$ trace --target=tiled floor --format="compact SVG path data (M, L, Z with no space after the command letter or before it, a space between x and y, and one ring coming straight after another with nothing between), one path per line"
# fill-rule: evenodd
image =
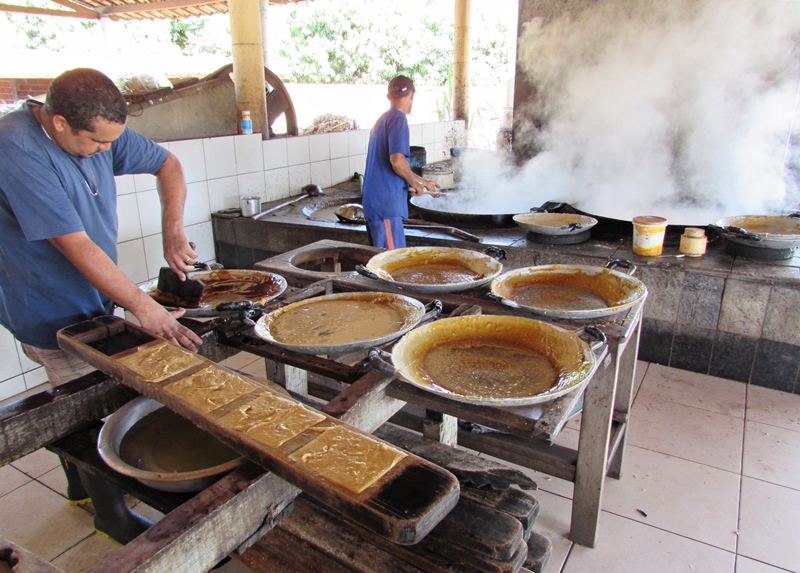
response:
M607 480L597 548L588 549L567 540L573 484L531 471L538 484L541 512L534 528L553 540L554 551L545 573L673 573L681 571L711 573L800 573L800 427L800 397L735 382L639 362L638 380L622 480ZM65 480L54 455L42 450L0 469L0 533L70 573L86 571L119 548L117 544L94 533L88 510L70 507L63 496ZM263 377L263 361L240 355L228 364ZM578 419L572 419L557 443L576 444ZM247 569L233 561L218 571L244 573Z

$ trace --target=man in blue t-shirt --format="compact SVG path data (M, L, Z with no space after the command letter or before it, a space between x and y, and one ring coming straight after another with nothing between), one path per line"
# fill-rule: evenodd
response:
M390 80L387 97L391 106L378 120L371 130L363 185L362 200L367 227L369 242L373 246L391 249L406 247L403 220L408 219L408 187L412 189L416 196L426 192L435 194L439 185L434 181L422 178L412 172L409 162L410 156L409 130L406 115L411 112L415 91L413 80L402 75Z
M0 321L22 344L25 355L44 366L51 385L55 387L94 370L91 366L59 349L55 335L59 329L93 317L113 313L114 303L133 313L145 329L194 351L203 341L176 320L184 311L168 312L124 275L117 265L117 211L115 175L148 173L156 175L161 202L164 257L182 279L199 256L189 244L183 225L186 185L180 161L164 148L126 128L127 103L113 81L95 69L73 69L52 80L44 105L30 99L19 109L0 118L0 310ZM128 517L123 505L103 506L109 497L107 489L90 487L85 477L83 487L74 466L65 463L70 500L85 498L84 485L98 508L94 525L120 541L148 525Z

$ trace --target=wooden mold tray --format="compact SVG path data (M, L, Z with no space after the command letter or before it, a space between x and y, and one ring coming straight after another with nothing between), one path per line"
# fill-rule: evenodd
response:
M416 544L456 505L459 495L458 481L451 473L428 461L395 447L244 377L203 357L171 344L118 317L104 316L63 329L58 334L59 345L124 384L161 403L217 437L249 459L268 469L320 502L342 513L378 535L400 544Z

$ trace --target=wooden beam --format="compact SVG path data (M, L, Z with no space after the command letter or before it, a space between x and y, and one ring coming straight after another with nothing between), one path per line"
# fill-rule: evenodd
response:
M105 7L97 11L102 16L107 16L113 14L127 14L184 8L206 5L220 2L220 0L161 0L163 1L150 2L139 4L129 4Z
M4 4L0 4L0 12L10 12L50 16L58 16L88 19L100 19L100 15L93 11L74 5L68 5L76 11L71 11L19 6ZM65 6L69 3L63 3Z
M135 391L121 385L100 372L94 372L59 387L57 391L43 392L0 408L0 467L15 460L112 413L137 395Z

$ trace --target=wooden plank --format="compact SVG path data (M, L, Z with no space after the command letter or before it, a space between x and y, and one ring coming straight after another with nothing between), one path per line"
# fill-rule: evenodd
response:
M299 491L274 474L264 474L263 470L253 464L247 464L238 468L167 515L137 538L123 547L95 568L91 573L195 573L208 570L242 544L243 540L271 525L274 520L280 518Z
M260 393L239 390L227 403L210 411L204 411L186 399L164 389L172 382L185 379L202 370L215 379L231 380L241 377L208 360L155 338L133 324L115 317L103 317L59 331L59 342L62 347L142 393L158 401L223 441L246 457L280 476L327 505L355 519L376 533L398 543L417 543L457 504L459 484L453 475L433 464L412 454L406 455L362 491L352 489L332 479L325 472L306 466L305 457L293 457L292 453L334 430L348 436L346 440L359 440L374 444L374 438L323 414L308 427L277 447L271 447L240 430L218 421L225 414L251 403ZM156 360L152 366L157 366L160 374L147 379L125 364L120 358L150 351L169 356L165 361Z
M466 487L462 485L460 500L468 499L473 502L504 512L518 520L523 525L523 534L526 538L539 513L539 502L534 496L522 490L511 488L501 491L484 488Z
M41 559L27 550L0 536L0 572L17 573L64 573L61 569Z
M362 573L420 573L418 568L378 548L346 529L342 528L339 517L310 502L302 494L296 501L293 513L276 528L281 531L287 532L307 545L310 550L324 555L329 559L334 559L338 564L346 566L348 571L354 571ZM278 543L270 536L265 536L257 545L259 550L264 547L274 547ZM321 571L326 569L315 568Z
M509 411L489 406L481 406L459 402L423 390L400 379L396 379L388 387L386 391L389 396L435 411L453 416L529 439L534 433L536 421Z
M353 573L353 569L344 565L306 541L293 535L288 531L277 528L237 559L250 569L259 573L307 573L311 572L328 573Z
M460 431L458 443L463 447L478 451L509 462L543 472L549 475L570 481L575 481L575 471L579 452L573 449L537 440L524 440L512 435L495 432L476 434Z
M549 538L534 531L529 538L527 542L528 550L528 555L523 566L533 573L542 573L546 566L552 553L552 543Z
M465 553L476 553L494 560L507 561L515 554L523 540L523 528L521 522L507 514L496 509L470 501L468 498L462 497L457 505L431 532L425 540L432 545L460 546Z
M405 402L391 397L386 394L385 389L392 380L393 376L373 370L361 378L328 402L321 410L338 419L346 419L347 423L354 425L370 434L404 406Z
M0 466L5 465L83 427L112 413L138 395L135 391L120 384L101 372L94 372L59 387L57 391L46 391L7 405L0 408Z
M505 490L514 485L527 489L537 489L536 483L523 473L498 462L477 456L472 453L442 445L436 442L394 425L386 424L375 432L376 437L412 452L446 469L452 473L462 482L470 483L478 487L488 486L498 490Z

